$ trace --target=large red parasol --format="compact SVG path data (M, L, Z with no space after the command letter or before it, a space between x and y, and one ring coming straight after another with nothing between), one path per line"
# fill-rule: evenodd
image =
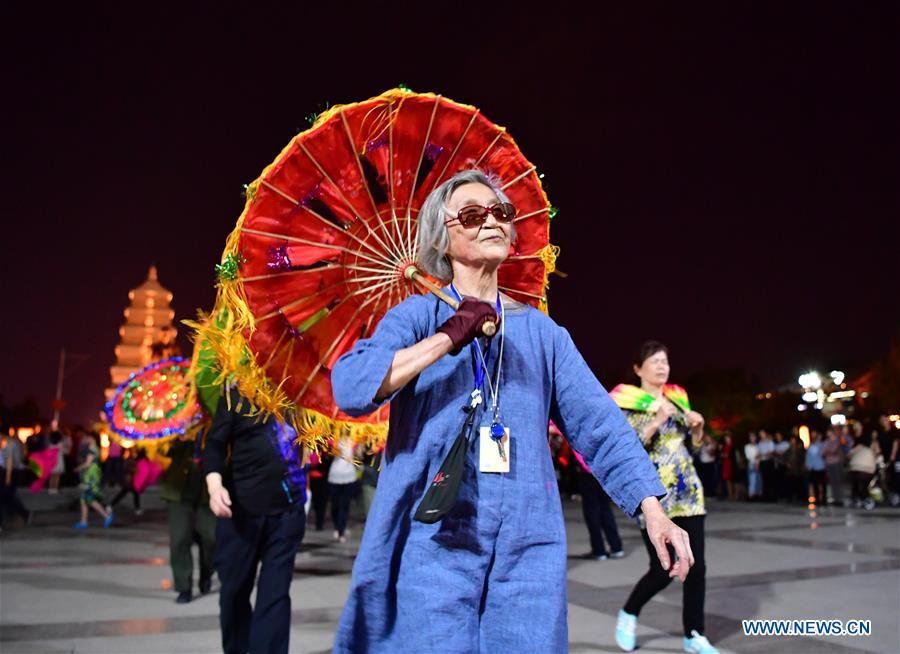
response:
M477 168L496 178L519 212L515 222L518 238L499 273L500 288L513 297L546 310L546 279L553 270L557 249L549 244L550 207L534 166L526 160L508 133L482 116L477 109L434 95L395 89L361 103L334 107L318 118L311 129L298 135L248 188L246 206L228 242L219 271L220 281L216 312L230 317L226 325L210 323L203 335L218 353L224 376L233 374L242 393L264 412L293 415L302 441L314 445L338 426L345 426L357 440L369 440L385 431L386 408L359 420L341 413L334 404L330 380L331 366L360 338L370 335L385 312L430 281L408 270L416 259L416 222L420 206L436 186L460 170Z

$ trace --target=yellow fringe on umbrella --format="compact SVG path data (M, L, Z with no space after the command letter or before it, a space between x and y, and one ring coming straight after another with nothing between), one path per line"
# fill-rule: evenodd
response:
M547 315L549 312L547 297L547 292L549 288L549 277L556 269L556 261L560 252L559 246L549 244L538 252L538 256L544 264L544 268L543 295L540 301L539 309Z
M262 420L269 416L276 420L289 423L296 431L298 444L316 453L330 449L330 442L345 435L368 450L373 450L384 444L387 436L387 423L365 423L337 420L312 409L295 407L282 388L284 380L278 385L273 384L250 351L244 334L255 328L253 317L243 297L242 287L239 280L221 282L213 315L224 316L218 322L202 315L198 321L182 321L194 330L194 342L205 342L216 356L221 369L214 383L220 385L235 383L245 405L240 405L235 409ZM230 403L230 395L225 393L225 401Z

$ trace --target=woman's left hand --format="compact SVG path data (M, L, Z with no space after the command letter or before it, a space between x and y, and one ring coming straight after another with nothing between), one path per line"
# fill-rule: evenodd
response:
M705 421L702 415L695 411L691 410L685 412L685 416L688 427L693 431L697 432L702 430L705 424Z
M665 514L657 498L653 497L647 497L640 503L646 522L648 536L656 551L663 569L668 570L671 578L677 577L683 583L691 567L694 563L694 558L690 545L688 534L669 519ZM675 551L677 561L672 565L667 545L671 545Z

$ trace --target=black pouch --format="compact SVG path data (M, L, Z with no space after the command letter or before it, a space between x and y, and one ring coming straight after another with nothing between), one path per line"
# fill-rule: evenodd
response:
M476 412L474 408L469 411L460 432L417 508L414 519L423 523L432 524L441 520L456 505L460 483L465 471L465 465L470 435L474 421Z

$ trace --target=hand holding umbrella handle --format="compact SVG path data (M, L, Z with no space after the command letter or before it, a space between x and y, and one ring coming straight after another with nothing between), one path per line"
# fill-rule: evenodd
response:
M433 283L420 273L415 266L409 264L404 271L404 277L418 284L425 289L431 292L455 310L459 308L459 302L449 296L439 287ZM488 322L483 323L481 330L484 335L488 337L494 336L496 332L497 326L496 322Z

